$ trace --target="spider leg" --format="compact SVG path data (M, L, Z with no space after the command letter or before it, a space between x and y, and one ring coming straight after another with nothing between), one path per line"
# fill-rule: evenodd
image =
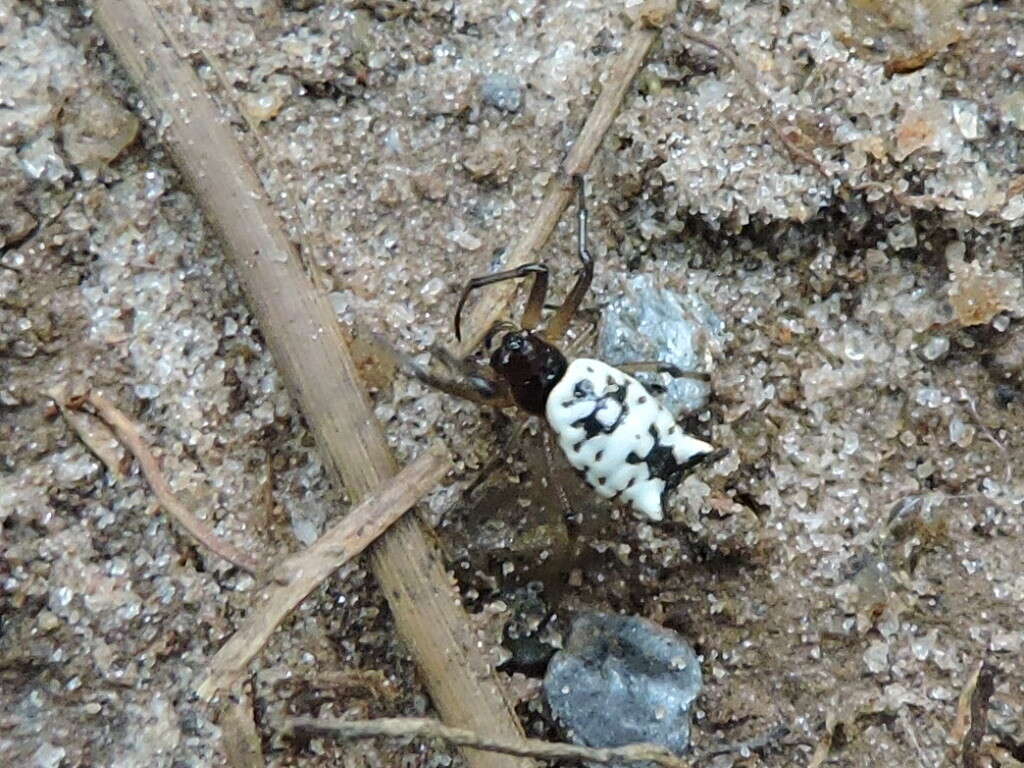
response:
M705 372L685 370L679 368L673 364L659 361L637 361L617 365L616 367L626 373L647 372L666 373L675 378L688 378L703 381L710 381L710 374Z
M460 361L446 351L439 356L446 365L450 362L456 362L457 368L452 372L459 374L445 376L432 373L415 362L405 354L397 353L403 372L428 386L454 396L480 404L501 408L512 406L512 399L505 382L493 379L482 366L474 367L467 361Z
M539 322L547 292L549 271L547 266L538 262L532 262L518 267L470 279L466 285L456 308L454 324L456 338L461 341L461 315L465 302L471 292L482 287L502 281L521 278L534 275L534 281L527 302L521 326L526 330L532 330Z
M482 381L497 387L505 387L504 382L495 379L490 369L481 363L471 358L459 358L442 345L435 343L429 347L429 351L451 372L460 376L463 380L471 382Z
M578 228L577 233L578 255L582 265L582 270L566 299L547 325L544 336L550 341L557 341L564 335L590 286L593 278L594 270L593 260L587 248L587 231L588 213L585 200L586 192L583 176L578 175L574 177L578 191Z
M456 372L466 375L474 375L480 373L481 366L468 359L459 358L441 344L435 343L428 347L431 355L439 360L449 371Z

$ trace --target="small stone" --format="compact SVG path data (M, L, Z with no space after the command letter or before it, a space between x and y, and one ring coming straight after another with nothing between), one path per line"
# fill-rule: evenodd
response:
M1017 90L1004 97L999 105L1002 115L1005 120L1013 125L1019 130L1024 131L1024 90Z
M573 741L595 747L610 747L639 742L656 743L680 755L689 747L692 706L703 685L699 661L690 644L678 634L651 622L637 617L593 613L580 615L574 622L565 648L556 653L549 666L544 681L544 691L552 711L568 730Z
M896 146L895 159L901 161L914 152L921 149L937 149L940 117L936 106L926 109L914 109L908 110L897 129L895 142Z
M414 190L423 198L433 201L441 201L446 197L447 191L443 175L439 169L429 169L412 175L411 179Z
M889 667L889 647L888 643L881 641L875 641L870 644L863 657L869 672L877 674L887 671Z
M632 24L639 23L651 28L662 28L675 14L677 4L675 0L627 0L623 13Z
M36 621L37 625L42 632L50 632L60 626L60 619L50 611L44 609L39 612L36 617Z
M240 105L243 112L251 122L257 124L272 119L281 109L285 100L285 95L281 90L269 87L261 91L244 93L240 99Z
M965 424L960 418L955 416L950 420L949 427L949 438L951 442L962 448L968 448L973 441L974 436L976 432L976 428L972 425Z
M926 660L930 654L934 652L937 638L937 630L933 629L923 637L915 637L910 642L911 651L915 658L921 661Z
M1021 649L1023 636L1021 632L1004 632L1000 631L993 634L990 641L990 647L993 652L1007 652L1018 653Z
M1020 278L1002 270L989 271L976 261L968 263L962 258L947 254L947 263L949 267L951 282L949 290L949 299L959 323L963 326L971 326L987 324L1001 312L1015 307L1019 298L1021 289Z
M980 136L979 125L978 108L976 103L964 101L957 101L953 103L953 118L961 134L965 139L970 140L976 139Z
M435 298L444 290L448 283L437 276L427 281L420 290L420 293L423 297L431 300Z
M887 239L889 243L896 250L912 248L916 246L918 241L916 231L912 224L906 223L896 225L888 232Z
M398 185L394 179L386 176L380 180L371 193L371 198L388 207L395 207L402 201L401 191Z
M520 111L522 103L522 85L519 79L510 75L496 73L486 77L481 85L481 94L483 102L502 111L511 113Z
M481 141L479 145L472 150L463 162L464 166L473 180L479 182L489 178L501 184L508 181L509 173L512 168L514 161L505 141L497 136L489 136Z
M58 768L64 760L66 756L66 750L62 747L53 744L46 740L33 752L30 765L34 768Z
M944 336L934 336L928 340L921 350L921 354L924 359L930 361L936 361L942 358L947 354L950 345L948 337Z
M91 91L76 99L62 111L62 131L63 145L69 160L78 167L94 171L116 159L137 137L139 129L138 118L105 93L97 91Z
M61 155L57 151L53 141L48 136L40 136L30 143L18 149L18 158L27 174L31 177L53 183L71 174Z
M468 251L475 251L481 247L482 241L478 238L463 230L457 230L449 233L449 238L460 247Z
M1006 221L1014 221L1024 216L1024 195L1016 195L1008 199L999 216Z
M28 211L14 204L0 219L0 247L8 244L16 245L26 238L36 226L37 221Z

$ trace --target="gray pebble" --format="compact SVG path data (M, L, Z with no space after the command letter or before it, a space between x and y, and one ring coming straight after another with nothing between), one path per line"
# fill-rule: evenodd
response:
M506 112L518 112L522 105L522 86L518 78L504 74L491 74L481 84L481 92L484 103Z
M553 657L544 679L544 689L549 706L575 742L594 747L611 747L640 742L658 743L681 755L688 747L693 703L702 689L702 678L698 658L689 643L675 632L638 617L593 613L580 615L574 622L566 647Z

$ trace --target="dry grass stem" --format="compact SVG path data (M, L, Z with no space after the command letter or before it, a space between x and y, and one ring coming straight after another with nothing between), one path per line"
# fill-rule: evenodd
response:
M218 720L222 735L222 742L228 763L231 768L264 768L265 764L263 756L260 738L255 725L252 698L248 695L227 700Z
M176 498L159 467L159 463L141 436L138 427L122 412L108 400L98 393L92 392L80 398L76 398L66 404L66 408L79 408L87 403L102 421L111 428L119 441L135 458L145 478L162 508L174 520L201 546L236 566L256 575L263 569L259 560L222 539L204 522Z
M384 718L368 720L345 720L329 718L292 718L285 721L284 728L287 733L315 734L342 740L350 740L380 737L393 738L416 738L439 739L449 744L516 756L543 759L576 759L601 764L628 762L633 763L652 763L663 768L690 768L693 763L672 753L665 748L655 744L635 744L612 748L597 748L533 739L506 740L486 737L469 730L449 727L436 720L425 718Z
M981 753L982 740L987 730L989 700L994 692L994 671L984 658L976 663L971 672L958 699L957 713L949 734L950 747L947 753L948 760L952 763L960 762L963 768L980 768L984 765Z
M363 501L307 549L288 558L275 567L272 573L272 583L261 592L244 623L216 654L206 678L196 690L203 700L210 700L220 691L230 689L244 673L248 665L264 646L281 621L313 590L342 565L361 553L424 495L438 484L452 467L450 459L443 450L432 449L418 458L371 496Z
M769 126L784 148L794 160L801 161L815 168L822 177L828 180L832 179L832 175L817 159L810 150L800 146L799 139L805 137L795 126L791 133L786 131L771 112L771 100L758 83L756 75L752 73L746 64L730 46L687 30L681 30L680 35L690 41L711 49L727 60L744 81L749 89L756 94L759 100L758 106Z
M621 106L628 87L643 64L650 49L659 38L660 30L650 26L647 17L641 15L631 30L620 53L614 61L604 80L604 85L577 139L570 150L558 173L549 182L539 209L530 221L529 227L510 252L502 269L511 269L531 261L551 236L565 210L575 197L575 189L572 183L573 176L587 173L594 157ZM510 281L494 285L486 301L477 301L467 312L465 326L468 332L459 350L460 355L468 354L477 348L488 330L507 313L518 285ZM658 14L666 18L674 9L674 2L658 8Z
M62 387L53 389L45 393L53 402L66 422L72 429L87 448L106 466L108 472L118 481L125 476L124 464L125 458L119 442L113 432L100 420L88 413L69 408L66 403L67 395Z

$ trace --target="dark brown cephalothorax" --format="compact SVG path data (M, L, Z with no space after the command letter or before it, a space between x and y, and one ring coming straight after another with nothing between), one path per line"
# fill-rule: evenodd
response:
M469 280L457 305L454 322L456 337L461 340L461 314L469 294L478 289L504 280L534 277L520 325L503 320L488 332L486 345L498 340L487 366L471 358L459 359L440 346L432 349L453 375L438 376L408 360L404 366L413 376L433 387L468 400L497 407L515 405L528 413L545 417L567 458L599 494L608 498L619 497L653 520L663 519L663 498L676 485L683 474L714 451L709 444L685 434L672 417L626 370L654 370L706 379L706 374L681 371L674 366L649 361L614 368L602 362L581 358L570 362L555 345L563 337L593 280L593 261L586 247L587 214L584 181L578 176L578 256L583 266L570 292L543 329L539 328L547 294L549 271L546 265L537 262Z
M564 374L568 366L566 358L557 348L543 340L539 335L531 331L520 330L507 333L502 339L500 346L492 353L490 364L495 373L507 382L512 398L517 406L534 415L543 416L548 395Z

